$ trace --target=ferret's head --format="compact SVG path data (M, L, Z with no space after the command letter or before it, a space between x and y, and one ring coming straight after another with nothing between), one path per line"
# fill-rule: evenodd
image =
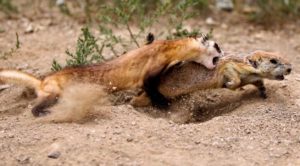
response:
M284 80L284 76L290 74L292 70L292 65L281 56L280 54L272 52L260 51L255 51L246 57L246 58L251 65L255 68L259 69L264 77L269 79L276 80Z
M200 56L195 60L194 61L198 63L203 64L206 68L211 69L215 68L220 58L221 57L225 54L224 53L219 46L215 41L209 40L208 36L204 35L205 36L197 37L196 39L199 44L200 44L201 48L201 56Z

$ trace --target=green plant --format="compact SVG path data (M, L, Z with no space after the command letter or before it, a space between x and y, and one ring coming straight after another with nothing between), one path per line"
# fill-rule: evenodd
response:
M16 13L18 12L17 7L12 4L11 1L12 0L0 0L0 11L4 12L5 14L10 15L10 13Z
M178 1L180 0L173 1L167 0L163 1L157 0L157 1L127 0L113 0L111 3L103 5L100 11L100 23L99 27L100 31L103 36L102 40L108 43L104 46L109 49L116 55L120 55L120 52L128 51L128 47L132 42L136 47L140 47L140 44L144 39L147 33L151 32L152 28L157 23L164 27L155 32L156 36L163 36L168 39L172 39L187 36L193 36L199 34L199 29L193 29L190 31L186 30L183 25L185 21L195 16L196 14L193 9L198 5L202 4L203 7L206 1L207 0L190 0ZM127 35L116 35L113 29L120 30L126 30ZM118 52L116 51L115 47L122 48L122 51Z
M52 72L53 71L58 71L64 68L54 59L53 59L51 67Z
M77 66L86 65L102 61L104 59L102 55L102 51L104 46L99 47L96 38L92 35L87 27L81 29L82 33L78 39L77 42L76 49L75 53L73 53L68 50L66 50L66 54L70 58L66 60L66 65L65 67L72 67ZM61 65L55 60L53 60L51 71L56 71L60 70L64 67Z
M169 39L174 39L186 37L198 36L200 34L200 30L198 29L194 29L190 31L182 27L182 25L180 25L176 27L175 32L168 34L166 38Z
M15 47L11 48L10 49L10 50L6 52L0 53L0 59L6 59L11 56L14 54L12 53L14 53L19 49L21 44L20 42L18 33L16 31L16 40Z
M19 40L19 36L17 32L16 33L16 45L15 43L16 49L19 49L20 48L20 44L21 44Z
M171 39L174 38L187 36L194 35L200 33L198 32L200 31L195 29L190 32L186 29L183 28L184 21L185 21L191 18L197 14L193 11L188 10L196 6L200 1L194 0L186 0L184 1L180 1L173 6L172 4L171 7L172 7L169 12L168 22L169 20L168 30L167 28L168 32L167 38ZM172 30L175 26L175 33L172 33Z

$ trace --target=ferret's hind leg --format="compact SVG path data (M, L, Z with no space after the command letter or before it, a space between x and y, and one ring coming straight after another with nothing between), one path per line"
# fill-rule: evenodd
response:
M56 94L51 94L45 97L42 97L38 99L38 104L36 106L35 105L31 111L34 116L37 117L44 116L50 113L50 112L47 108L51 107L52 106L57 103L58 99L59 96Z

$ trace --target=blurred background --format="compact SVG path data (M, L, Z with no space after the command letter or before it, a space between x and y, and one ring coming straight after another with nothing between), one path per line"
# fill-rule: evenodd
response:
M224 33L232 33L239 36L237 30L246 31L248 35L254 32L258 32L262 31L271 32L279 31L286 34L287 36L299 32L298 27L300 23L300 0L153 0L149 1L141 0L38 0L0 0L0 36L6 36L10 33L15 37L8 37L0 46L0 57L6 57L13 52L10 45L16 45L15 51L23 42L19 40L19 36L33 33L57 26L61 26L61 30L68 27L70 31L74 29L70 34L84 40L89 40L89 37L94 39L95 44L89 43L98 55L90 55L90 59L77 63L86 64L116 57L131 49L136 48L145 43L145 38L150 31L155 35L156 39L172 39L204 33L223 41L228 40L224 43L230 43L231 39ZM72 53L67 49L75 49L81 46L77 41L77 47L69 46L65 48L67 55L74 58L78 52ZM258 38L265 38L264 33L254 35ZM54 34L67 34L59 30ZM77 62L65 62L75 66ZM59 65L55 60L54 65ZM59 69L60 65L53 68ZM80 30L80 28L87 28L84 30Z

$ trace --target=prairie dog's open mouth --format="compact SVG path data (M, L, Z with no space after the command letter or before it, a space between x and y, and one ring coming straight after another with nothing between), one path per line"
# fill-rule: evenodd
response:
M275 77L277 81L278 80L284 80L285 76L284 78L284 75L279 75Z
M218 57L214 57L213 60L213 65L217 65L218 62L220 58Z

